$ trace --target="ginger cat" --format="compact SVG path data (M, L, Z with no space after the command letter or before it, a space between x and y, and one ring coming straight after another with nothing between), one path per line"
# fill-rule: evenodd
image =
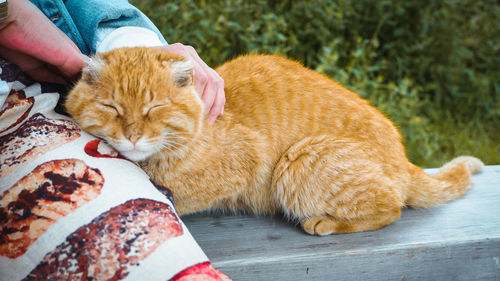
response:
M248 55L237 58L215 69L225 80L226 105L224 114L211 126L205 118L202 102L195 90L191 63L180 56L149 48L123 48L99 55L84 71L81 79L70 93L65 103L66 109L84 130L104 139L126 157L137 162L155 181L173 190L178 213L183 214L211 208L238 209L265 214L281 212L291 219L298 221L307 233L319 235L375 230L391 223L400 217L402 207L429 207L464 196L470 184L471 173L479 172L484 164L474 157L459 157L442 167L436 175L430 176L407 159L400 134L390 120L359 96L323 75L304 67L298 63L276 55Z

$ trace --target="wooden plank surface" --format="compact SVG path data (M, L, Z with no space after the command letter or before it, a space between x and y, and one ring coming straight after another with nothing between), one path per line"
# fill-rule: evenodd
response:
M387 227L377 231L321 237L307 235L299 227L289 224L282 218L269 216L200 214L182 217L185 223L214 265L235 280L273 280L277 281L288 280L500 280L500 166L487 166L483 172L473 177L474 188L463 198L438 207L426 209L405 209L400 219Z

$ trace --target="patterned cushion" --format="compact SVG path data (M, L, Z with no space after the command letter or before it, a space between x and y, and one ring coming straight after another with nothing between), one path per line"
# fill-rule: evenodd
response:
M170 191L166 188L152 183L147 175L132 162L125 159L102 141L80 130L78 126L67 117L53 112L60 96L56 93L47 93L48 87L35 82L27 77L15 66L0 59L0 78L9 85L10 93L0 109L0 262L1 280L209 280L229 280L229 278L212 267L207 258L177 215Z

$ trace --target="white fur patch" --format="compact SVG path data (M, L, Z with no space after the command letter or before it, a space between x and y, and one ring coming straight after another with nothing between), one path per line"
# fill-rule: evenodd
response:
M83 68L83 72L87 73L89 75L90 81L90 82L95 81L96 81L102 68L105 64L105 61L99 57L95 56L94 57L86 59L84 60L87 64L87 66Z
M153 154L161 149L161 146L153 143L153 144L149 142L143 138L140 138L135 145L126 138L122 137L122 138L116 140L108 139L107 142L127 158L133 161L140 161L144 160Z
M184 61L177 61L170 63L170 66L173 82L180 86L186 86L192 84L192 78L194 74L193 65L193 64L192 60L188 60Z

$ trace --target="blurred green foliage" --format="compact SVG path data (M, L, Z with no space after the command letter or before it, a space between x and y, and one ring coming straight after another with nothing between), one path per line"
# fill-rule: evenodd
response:
M402 1L380 0L293 1L237 0L191 1L169 0L135 0L131 2L149 16L169 42L180 42L193 46L210 66L216 66L243 53L281 53L325 74L361 94L391 118L402 132L409 157L414 163L427 167L438 166L456 156L465 154L477 156L489 164L500 164L500 3L495 0L414 0Z

